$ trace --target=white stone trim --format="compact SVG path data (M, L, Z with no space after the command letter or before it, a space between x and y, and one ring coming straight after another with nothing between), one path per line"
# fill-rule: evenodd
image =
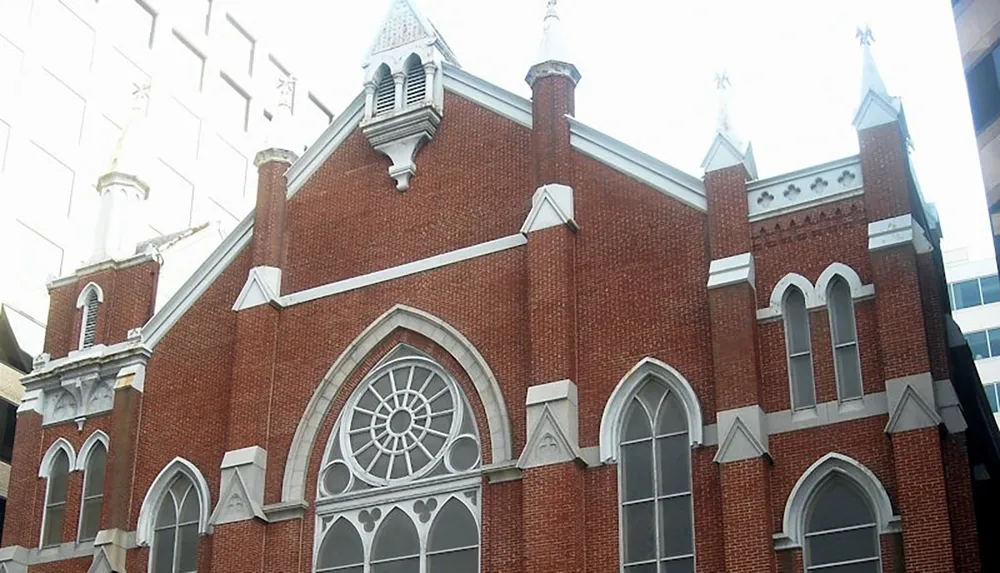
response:
M104 302L104 293L100 286L93 282L89 282L80 292L76 304L77 309L83 308L87 302L87 297L91 291L96 291L97 297L97 301L99 304Z
M200 510L198 531L200 535L206 535L212 533L212 528L210 524L211 499L208 484L200 470L192 462L180 457L176 457L164 467L153 481L141 505L136 532L136 543L140 546L149 546L153 540L154 524L156 513L162 500L166 494L174 477L182 473L191 481L199 499Z
M465 371L475 386L486 415L492 448L492 464L501 463L512 459L512 435L508 413L501 388L490 368L474 345L456 329L444 321L424 311L402 305L396 305L374 321L344 350L315 390L296 429L286 462L282 485L282 502L305 500L305 484L309 461L318 437L319 429L341 387L357 366L377 345L399 327L424 335L445 349Z
M778 537L780 549L799 547L803 546L806 511L817 488L832 474L837 473L858 485L867 496L875 512L880 534L899 532L900 518L894 514L890 500L883 485L869 469L859 462L843 454L831 452L816 461L802 474L792 490L786 503L782 523L783 531Z
M769 301L769 307L757 309L757 320L762 321L780 318L783 314L783 305L784 297L788 288L793 285L799 288L803 292L807 309L811 311L827 307L827 293L830 283L835 276L840 276L848 283L854 301L864 300L873 298L875 294L875 284L863 284L860 277L854 269L847 265L839 262L834 262L827 266L822 272L814 285L803 276L797 273L788 273L777 282L772 290Z
M719 445L714 461L718 463L727 463L762 457L769 456L768 435L765 414L758 404L724 411L717 412Z
M218 503L209 519L212 526L257 518L267 521L263 509L264 483L267 461L267 452L258 446L251 446L225 453L221 465L220 486Z
M967 424L958 398L953 385L950 379L936 380L933 387L934 397L936 405L937 411L950 434L955 434L964 432L967 428Z
M873 90L869 90L865 95L855 114L852 124L857 131L901 120L902 108L899 99L881 94Z
M482 106L527 128L532 128L532 106L530 100L514 94L467 72L449 62L444 62L443 67L444 85L445 89Z
M912 244L917 254L924 254L930 252L933 248L924 230L911 214L907 214L868 223L869 239L869 251L874 252L908 244Z
M724 133L718 130L706 155L701 164L706 173L742 164L746 170L750 179L757 179L757 172L751 144L747 144L745 150L741 150L739 145Z
M79 268L73 273L69 275L51 280L46 284L46 288L50 291L56 288L77 283L81 279L87 276L103 270L120 270L151 261L158 261L160 256L155 253L144 252L125 259L106 259L102 261Z
M347 107L327 128L319 137L286 172L287 187L287 198L291 199L312 176L354 131L364 117L365 95L362 90Z
M707 212L707 202L703 181L650 156L572 118L567 116L570 127L570 143L572 147L586 155L664 194L674 198L701 212Z
M266 304L276 304L280 296L281 278L281 269L268 266L258 266L250 269L247 280L244 286L235 301L232 310L238 311Z
M549 184L539 187L535 192L532 199L532 207L521 228L520 233L525 234L559 225L566 225L577 231L578 226L574 218L574 191L572 187L560 184Z
M75 469L78 471L85 471L92 450L98 443L103 444L106 452L110 452L110 439L104 431L100 430L95 430L87 439L81 447L75 462Z
M819 403L813 408L795 411L788 409L767 413L765 421L768 435L773 435L819 427L855 420L885 415L889 412L886 393L880 392L865 395L861 398L842 403L837 400Z
M750 222L756 222L800 210L857 196L863 195L863 177L859 155L857 155L748 183L747 188L748 211Z
M885 429L888 434L929 427L935 427L941 424L942 420L937 411L934 383L931 374L927 373L886 380L885 384L888 401L890 417Z
M50 446L44 455L40 463L38 477L48 479L54 462L55 457L59 451L65 452L68 458L68 472L76 471L77 467L77 457L73 447L65 438L57 438Z
M244 219L183 285L151 319L142 329L142 337L147 347L152 349L223 272L249 243L252 236L254 212L250 212Z
M584 459L579 447L578 418L578 393L576 385L569 379L529 387L526 396L526 443L516 467L524 469Z
M599 434L600 457L601 463L616 463L618 456L618 448L622 417L628 404L648 376L653 376L667 385L669 389L677 394L687 413L689 436L692 448L703 444L703 419L697 396L690 384L678 371L661 361L651 357L645 357L629 370L611 393L602 415Z
M720 259L712 260L710 263L707 287L710 290L745 282L755 289L755 267L752 253L748 252Z
M405 264L301 291L280 297L278 301L280 306L287 307L323 298L438 268L475 258L492 254L527 244L527 240L521 233L448 252Z

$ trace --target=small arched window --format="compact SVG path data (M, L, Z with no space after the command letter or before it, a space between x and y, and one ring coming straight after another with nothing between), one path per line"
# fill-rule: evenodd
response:
M377 116L386 114L392 112L395 106L395 84L394 79L388 67L383 64L376 74L376 87L374 113Z
M94 345L96 341L96 332L98 308L99 304L103 301L103 294L99 286L94 283L89 283L81 292L78 298L77 307L81 309L81 321L79 345L79 349L85 349Z
M477 572L479 564L479 541L478 528L475 519L466 507L455 499L450 499L442 508L438 514L430 531L427 553L428 573Z
M687 573L694 571L694 546L690 448L686 410L678 396L656 378L650 375L640 387L626 409L620 434L619 488L622 549L622 564L626 573L640 573L660 571Z
M318 552L316 569L317 573L335 572L340 573L364 573L364 547L358 531L344 518L339 518L328 532Z
M100 528L103 500L103 493L104 479L106 470L107 450L104 444L97 441L91 449L86 461L80 522L78 536L80 542L93 540Z
M42 547L59 545L62 541L67 496L68 476L70 469L70 462L69 457L65 451L61 449L56 451L49 468L47 483L42 533Z
M411 55L408 59L406 65L405 96L405 105L409 106L422 103L426 96L426 75L421 60L415 55Z
M151 573L193 573L197 570L199 526L201 510L197 492L194 485L185 474L177 474L160 503L153 526L152 562Z
M816 401L811 346L809 318L804 295L801 289L795 286L791 286L787 289L783 302L782 312L784 319L785 336L792 408L793 411L801 410L815 407Z
M809 507L805 525L805 558L807 572L848 571L852 573L880 573L881 564L878 527L875 513L867 497L852 481L834 473L818 489Z
M844 278L838 275L831 280L828 289L828 312L830 319L831 335L834 352L835 369L839 400L844 401L863 397L863 389L857 337L853 299L850 286Z
M375 536L371 557L371 573L378 573L415 572L419 571L420 557L420 542L418 533L411 519L398 508L390 512L380 526Z

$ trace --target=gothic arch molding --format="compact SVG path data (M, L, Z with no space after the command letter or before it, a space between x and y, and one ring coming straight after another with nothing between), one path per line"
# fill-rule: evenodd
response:
M181 474L187 477L191 482L198 496L199 506L199 524L198 531L200 535L211 534L211 526L209 520L211 508L210 493L207 482L201 472L192 462L180 457L176 457L161 470L150 486L141 505L136 532L136 541L141 546L146 546L150 544L153 538L153 532L154 520L161 501L166 494L174 477Z
M872 506L878 522L878 529L880 534L898 531L899 517L894 515L890 499L881 482L867 467L851 457L832 451L816 461L802 474L792 490L786 503L783 518L783 537L796 546L802 546L805 519L809 503L815 492L831 474L838 474L850 480L862 489Z
M869 297L874 294L874 285L864 285L860 277L856 271L848 265L834 261L820 275L816 282L815 292L820 305L826 305L829 286L834 277L839 276L845 280L850 288L852 298L856 300L862 298Z
M601 420L599 438L601 463L613 463L617 461L617 447L619 440L621 421L626 406L648 376L652 376L663 382L673 392L679 397L686 411L691 445L697 446L703 443L703 419L697 396L690 384L678 371L661 361L651 357L646 357L639 361L621 380L613 391L605 407Z
M95 430L87 439L81 447L76 460L75 469L79 471L85 471L88 460L91 452L97 444L102 444L106 452L110 450L110 440L107 434L101 430Z
M496 464L512 459L512 435L506 405L497 380L478 350L456 329L444 321L426 312L403 305L396 305L378 318L350 343L334 363L313 394L296 429L285 465L282 487L282 502L305 500L306 478L310 457L315 447L320 428L338 391L360 362L384 339L399 327L425 336L439 345L453 357L467 373L474 385L485 412L490 434L492 462Z
M57 438L50 446L42 458L38 476L42 478L48 478L50 474L55 457L59 451L65 452L69 461L68 468L70 472L76 470L76 454L72 445L64 438Z

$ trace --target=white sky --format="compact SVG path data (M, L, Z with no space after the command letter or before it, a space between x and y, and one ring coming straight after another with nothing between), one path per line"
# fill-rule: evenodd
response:
M578 119L691 174L701 175L700 163L714 134L716 103L713 75L724 66L732 81L732 109L737 131L752 142L761 178L858 153L857 140L851 122L860 98L861 52L854 34L858 24L869 23L876 39L873 50L890 93L903 97L918 176L926 198L936 203L942 218L947 247L969 246L973 256L992 256L992 245L974 136L950 3L944 0L560 0L559 5L564 28L583 79L577 90ZM336 114L361 90L361 61L387 11L389 0L243 0L243 7L304 78L317 87ZM523 79L536 54L546 0L417 0L418 5L444 36L466 70L520 95L531 96Z

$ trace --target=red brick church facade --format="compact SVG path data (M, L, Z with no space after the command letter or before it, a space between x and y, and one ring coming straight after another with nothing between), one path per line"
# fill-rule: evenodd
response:
M441 37L408 0L398 0L373 47L363 92L301 158L277 144L259 154L257 208L162 309L152 313L160 260L151 252L103 258L52 284L45 355L36 360L19 418L0 572L492 572L970 572L983 570L973 491L997 469L995 431L963 340L949 319L936 213L923 202L911 172L901 103L887 94L865 46L865 95L856 116L860 155L758 180L751 150L721 123L700 178L689 176L575 120L573 94L580 76L558 43L558 16L550 6L541 56L528 75L533 97L525 101L462 70ZM120 172L102 178L102 194L122 189L146 195L140 174Z

